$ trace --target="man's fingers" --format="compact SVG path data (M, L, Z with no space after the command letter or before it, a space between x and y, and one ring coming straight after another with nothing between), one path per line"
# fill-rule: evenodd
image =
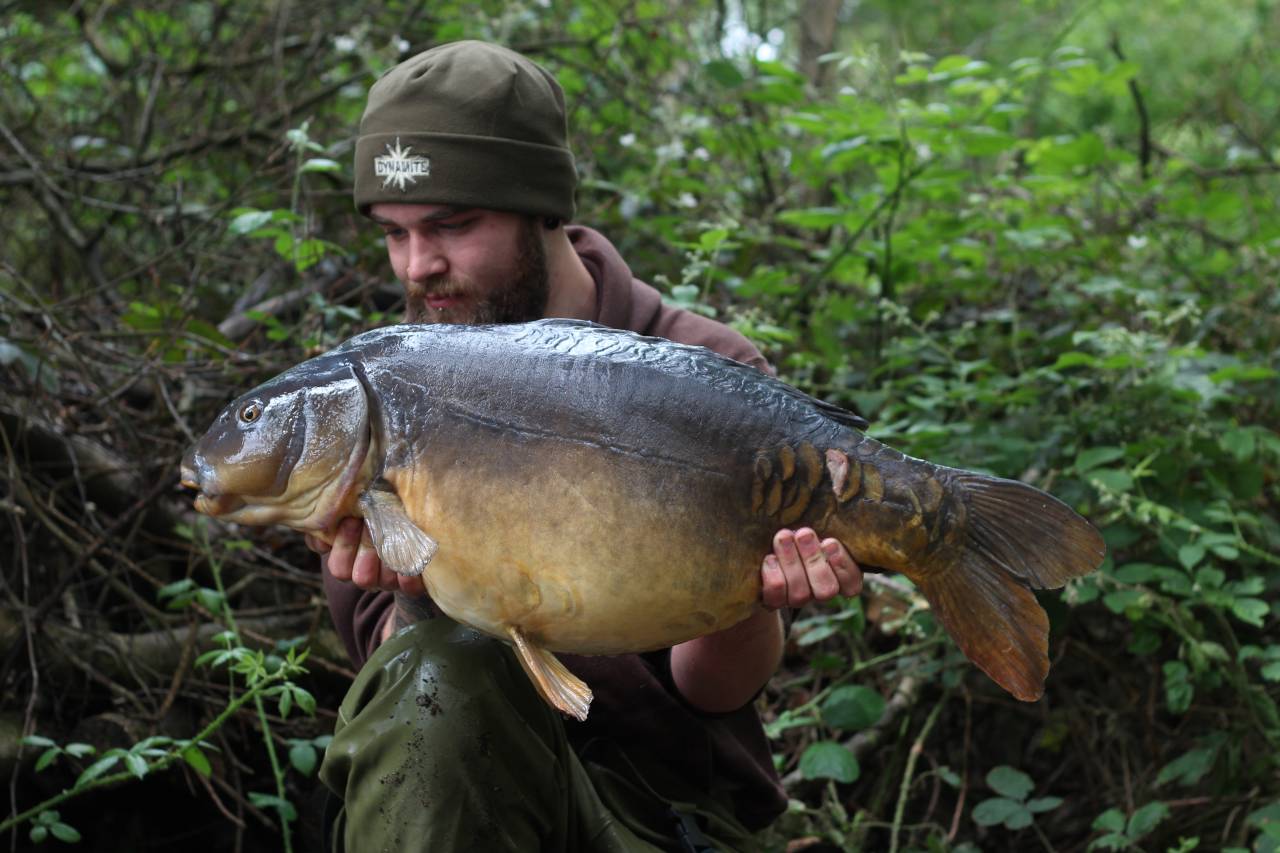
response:
M762 569L762 603L767 609L775 610L787 605L787 592L786 581L776 555L770 554L765 557Z
M786 603L792 607L800 607L812 600L812 593L808 579L804 560L798 547L796 534L789 530L781 530L774 536L774 551L786 583Z
M397 575L399 592L411 597L418 597L426 595L425 585L421 575L411 576Z
M307 547L315 553L323 555L329 553L332 547L330 543L312 534L308 533L304 535L304 541Z
M366 534L361 538L354 558L351 576L352 583L363 589L372 590L387 588L383 582L383 567L381 561Z
M399 588L399 575L386 566L379 563L380 571L379 587L383 590L396 592Z
M838 581L840 595L850 597L860 594L863 584L863 576L860 568L842 544L837 539L828 539L823 541L822 548L827 560Z
M821 602L832 598L839 593L839 582L827 559L816 534L811 528L802 528L795 533L797 547L804 562L807 581L814 600Z
M352 581L354 564L363 532L363 521L356 518L346 518L338 525L328 557L328 569L334 578L344 581Z

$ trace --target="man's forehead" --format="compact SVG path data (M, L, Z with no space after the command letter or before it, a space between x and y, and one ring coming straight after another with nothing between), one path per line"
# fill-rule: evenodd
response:
M446 219L475 208L458 205L383 202L372 205L369 210L369 217L378 223L404 225L422 222L428 222Z

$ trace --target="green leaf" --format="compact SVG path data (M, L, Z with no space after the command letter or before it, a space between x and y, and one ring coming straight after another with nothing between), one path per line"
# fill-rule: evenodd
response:
M1172 713L1180 714L1186 711L1189 707L1194 694L1194 688L1189 681L1189 668L1180 661L1167 661L1161 666L1165 679L1165 689L1167 706Z
M1225 573L1217 568L1205 567L1196 572L1195 579L1198 584L1207 589L1217 589L1221 588L1225 580Z
M64 749L65 752L78 758L82 758L95 753L97 751L95 747L89 744L76 742L69 744Z
M305 271L323 258L328 250L329 244L322 240L309 238L298 242L293 248L292 260L298 272Z
M51 765L54 761L62 752L58 747L51 747L43 752L37 760L34 766L35 771L39 772Z
M1013 800L1024 800L1034 789L1034 783L1030 776L1023 772L1006 765L994 767L987 775L986 780L989 786L998 793Z
M1157 801L1148 804L1140 808L1130 817L1126 831L1129 838L1135 841L1151 831L1169 815L1169 809L1164 803Z
M75 843L81 841L81 836L79 832L69 825L64 823L59 822L52 825L51 831L55 838L66 843Z
M30 830L29 837L32 842L40 843L46 840L50 831L47 826L40 824L34 824Z
M1131 563L1118 568L1112 573L1116 580L1127 584L1144 584L1152 582L1158 578L1161 567L1146 563Z
M1109 593L1103 597L1103 601L1107 608L1117 614L1123 614L1131 607L1141 607L1147 595L1142 590L1126 589Z
M303 775L310 775L317 762L317 754L315 748L309 743L294 743L289 750L289 759L292 765Z
M81 787L102 775L117 764L121 757L120 753L106 755L92 764L80 774L73 786L75 788Z
M839 743L832 741L822 741L809 746L801 756L799 768L804 779L832 779L844 783L852 783L860 777L860 767L856 758Z
M717 59L704 64L703 69L710 77L723 87L732 88L742 85L746 79L734 64L727 60Z
M149 768L146 761L142 756L135 754L128 754L124 756L125 767L138 779L142 779L146 774Z
M1125 824L1125 815L1119 809L1111 808L1099 815L1092 824L1092 829L1113 832L1123 832Z
M1202 544L1198 543L1190 543L1179 548L1178 555L1179 562L1188 570L1192 570L1204 557L1206 550Z
M1074 465L1075 470L1080 473L1084 473L1102 465L1121 459L1125 456L1125 450L1119 447L1111 446L1102 446L1083 450L1077 455Z
M1012 817L1028 810L1021 802L1001 797L997 797L982 801L973 809L972 817L975 822L982 826L991 826L1003 824Z
M782 211L777 218L780 223L802 228L823 229L832 227L842 222L846 215L846 211L832 207L820 207L804 209Z
M218 614L222 612L225 602L225 596L215 589L201 588L196 591L196 597L200 604L214 614Z
M799 634L796 641L797 645L802 647L812 645L838 633L841 629L839 624L832 622L828 622L816 626Z
M276 795L257 792L249 792L248 796L251 803L260 808L274 808L278 810L285 821L294 821L297 816L296 809L289 801Z
M1194 786L1212 768L1218 750L1210 748L1197 748L1189 751L1165 765L1159 773L1155 785L1160 786L1175 781L1184 786Z
M1052 810L1057 808L1064 802L1062 798L1053 796L1031 799L1026 804L1028 809L1032 812L1038 813Z
M1108 491L1120 493L1128 492L1133 489L1134 482L1131 474L1127 471L1119 469L1096 469L1089 474L1091 482L1099 483Z
M1270 613L1270 607L1265 601L1254 598L1239 598L1232 601L1231 612L1241 621L1256 627L1263 627L1265 617Z
M1264 680L1274 682L1280 682L1280 660L1266 665L1261 669L1260 674Z
M23 745L37 747L54 747L57 743L49 738L33 734L23 737L20 742Z
M198 773L207 778L211 776L212 768L207 756L196 745L192 744L183 749L181 755L184 761Z
M318 172L333 173L340 172L342 168L341 164L335 160L324 158L314 158L308 160L302 164L299 171L304 173L309 172Z
M241 213L234 218L228 227L229 232L234 235L246 235L271 222L273 218L272 212L251 209Z
M1233 455L1238 462L1243 462L1254 456L1257 447L1255 430L1246 428L1234 428L1223 433L1219 440L1221 447Z
M1129 849L1131 845L1127 835L1115 833L1109 833L1089 843L1087 850L1097 850L1120 851Z
M699 238L699 244L701 249L707 252L714 252L728 238L729 234L728 230L724 228L715 228L702 233Z
M885 701L879 692L867 687L855 685L840 687L833 691L821 705L822 718L827 724L839 729L858 730L867 728L878 722L883 713Z
M1050 369L1057 370L1079 366L1093 366L1097 363L1097 359L1092 355L1088 353L1076 351L1061 354Z
M300 687L293 685L292 690L293 694L298 706L305 713L309 715L314 714L316 706L316 701L312 694Z
M1031 811L1026 806L1020 806L1019 810L1012 814L1005 820L1004 824L1008 829L1015 830L1019 830L1031 825L1034 819Z
M193 591L196 587L195 581L189 578L186 578L181 580L171 583L159 589L156 594L158 600L162 601L168 598L172 598L186 592Z
M1260 829L1265 833L1272 836L1280 835L1280 800L1252 812L1246 818L1247 824Z

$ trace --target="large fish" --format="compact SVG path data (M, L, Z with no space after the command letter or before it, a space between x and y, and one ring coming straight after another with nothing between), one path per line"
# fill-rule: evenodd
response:
M183 461L183 483L198 489L197 510L243 524L283 524L301 531L326 531L345 515L363 517L383 563L403 575L421 573L432 599L452 618L512 643L539 692L556 708L584 720L592 694L551 653L614 654L659 649L732 626L760 607L760 565L778 528L807 525L840 540L861 565L902 572L914 582L966 656L1022 701L1039 698L1048 669L1047 620L1031 589L1057 587L1096 568L1105 554L1102 539L1090 524L1053 497L1026 484L940 466L904 455L864 435L865 420L711 351L572 320L498 326L398 325L365 333L274 378L229 404Z

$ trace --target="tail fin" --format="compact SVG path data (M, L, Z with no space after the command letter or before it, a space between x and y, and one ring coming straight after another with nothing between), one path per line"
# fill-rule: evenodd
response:
M1019 700L1034 701L1042 695L1048 668L1048 619L1029 588L1056 588L1097 568L1106 552L1101 536L1092 525L1054 497L1025 484L962 471L949 482L965 505L965 534L959 555L949 567L921 572L915 580L937 616L968 658Z

